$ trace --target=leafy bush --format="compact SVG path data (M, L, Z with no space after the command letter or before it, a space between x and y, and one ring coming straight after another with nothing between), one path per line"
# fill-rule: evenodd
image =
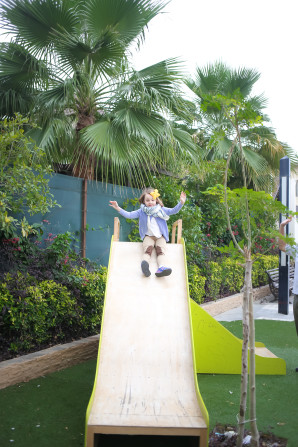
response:
M268 284L268 277L266 273L266 270L277 268L279 264L279 260L278 256L274 255L269 255L265 256L262 256L257 259L253 264L252 273L252 283L253 287L258 287L262 285Z
M196 264L189 264L188 267L188 274L189 290L190 296L196 303L200 304L203 302L203 298L205 294L205 287L206 277L202 276L201 272L199 268Z
M62 339L65 335L65 328L71 326L76 316L75 307L76 303L67 288L52 281L44 281L35 286L29 285L24 292L24 296L20 296L16 297L11 294L6 295L5 304L5 310L3 315L4 331L12 338L17 340L17 346L24 349L30 348L36 344L40 345L54 338ZM9 290L10 283L15 279L8 274L6 276L6 282L1 285ZM3 310L4 304L0 298L0 306ZM18 280L22 279L19 274ZM22 281L25 281L25 276Z
M83 330L92 331L96 331L99 327L101 322L104 299L105 287L107 276L107 271L106 267L100 266L99 268L91 272L82 267L77 270L73 270L73 278L76 283L80 293L77 300L81 314L79 322L80 325Z
M233 293L241 292L240 291L244 284L244 268L240 265L238 261L230 258L224 258L221 264L222 270L222 293L225 294L228 292Z
M14 352L27 351L33 348L38 348L44 345L95 334L99 332L101 320L107 269L82 258L72 249L73 237L70 233L48 236L45 241L47 245L43 249L31 239L14 241L10 244L6 244L6 251L10 260L9 272L2 272L2 281L0 291L0 327L1 331L0 338L4 351L8 348Z
M206 286L206 293L207 297L212 299L215 300L220 296L220 291L222 286L223 280L223 270L222 266L218 263L213 261L208 262L207 271L207 278L208 278Z
M16 237L25 238L29 235L37 232L34 226L29 224L24 216L25 212L31 215L48 212L50 208L57 205L49 191L48 184L49 180L48 176L53 172L48 164L44 150L36 146L24 133L24 128L29 126L28 119L17 115L15 119L4 119L0 124L0 182L1 186L0 195L0 235L7 239ZM20 219L16 218L16 213L21 213L23 217ZM34 127L33 122L29 125Z

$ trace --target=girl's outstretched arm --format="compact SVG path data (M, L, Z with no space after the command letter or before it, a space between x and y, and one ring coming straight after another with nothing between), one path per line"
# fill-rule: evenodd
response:
M186 200L186 194L183 190L180 195L180 201L184 206L184 204Z
M176 214L180 211L184 204L186 200L186 196L185 192L182 191L180 195L180 198L178 204L173 208L171 208L163 207L163 209L167 215L171 215Z
M113 207L115 210L119 212L121 208L119 206L117 202L118 201L110 201L110 202L109 206Z
M110 206L112 207L117 211L124 217L128 219L140 218L139 217L141 209L129 212L123 209L118 205L117 201L110 201L109 207Z

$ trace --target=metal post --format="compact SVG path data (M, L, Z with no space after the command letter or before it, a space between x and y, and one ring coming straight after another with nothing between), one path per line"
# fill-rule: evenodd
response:
M82 196L81 225L81 255L84 259L86 256L86 235L87 215L87 180L85 177L82 182Z
M284 251L279 251L279 292L278 309L278 313L289 315L289 277L288 279L289 270L288 266L289 262L289 257ZM286 156L280 160L280 193L279 198L282 204L289 208L289 193L290 165L290 159ZM284 220L287 216L280 214L280 222ZM286 227L286 235L290 234L289 233L288 224Z

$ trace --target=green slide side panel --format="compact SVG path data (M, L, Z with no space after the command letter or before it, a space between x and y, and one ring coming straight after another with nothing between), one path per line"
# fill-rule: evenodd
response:
M208 439L209 437L209 416L208 411L206 407L200 392L198 383L197 378L197 374L196 367L197 363L195 345L194 335L192 314L191 309L191 305L192 299L191 301L189 293L188 274L185 243L183 238L181 238L181 244L183 245L184 261L186 277L187 288L188 304L189 312L191 337L192 349L193 358L194 372L194 379L196 390L197 399L202 413L206 422L208 429Z
M228 374L241 374L241 360L242 340L236 337L216 320L212 317L200 306L191 299L191 314L193 335L197 373ZM256 347L263 351L260 355L256 354L256 374L273 375L286 375L286 364L284 360L276 357L265 348L263 343L257 342Z
M100 334L98 353L97 357L97 361L95 377L94 384L92 392L87 409L86 413L85 426L85 437L84 444L86 447L87 443L87 428L89 417L93 402L97 378L98 378L98 369L100 354L101 340L101 336ZM104 318L105 312L105 307L107 290L106 289L105 294L103 310L101 326L103 325ZM112 236L110 248L110 255L111 255L112 248L113 244L113 236ZM108 265L107 280L106 284L107 283L110 269L110 260ZM111 257L111 256L109 256L109 261Z

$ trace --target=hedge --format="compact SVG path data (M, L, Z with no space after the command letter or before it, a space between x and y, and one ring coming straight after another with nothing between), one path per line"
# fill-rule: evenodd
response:
M90 272L83 268L73 269L68 275L68 287L53 280L36 281L34 277L18 272L14 274L7 273L0 285L0 308L1 312L0 323L1 332L0 339L4 352L16 353L33 350L47 344L52 344L98 333L100 329L107 271L104 266Z
M219 262L209 261L203 270L207 273L203 274L201 269L195 264L188 264L188 271L190 295L193 300L200 304L205 301L214 300L231 294L240 292L244 284L244 269L237 261L230 258L222 258ZM252 285L254 288L259 287L268 283L266 270L278 267L278 256L269 255L260 257L253 263L252 274Z

